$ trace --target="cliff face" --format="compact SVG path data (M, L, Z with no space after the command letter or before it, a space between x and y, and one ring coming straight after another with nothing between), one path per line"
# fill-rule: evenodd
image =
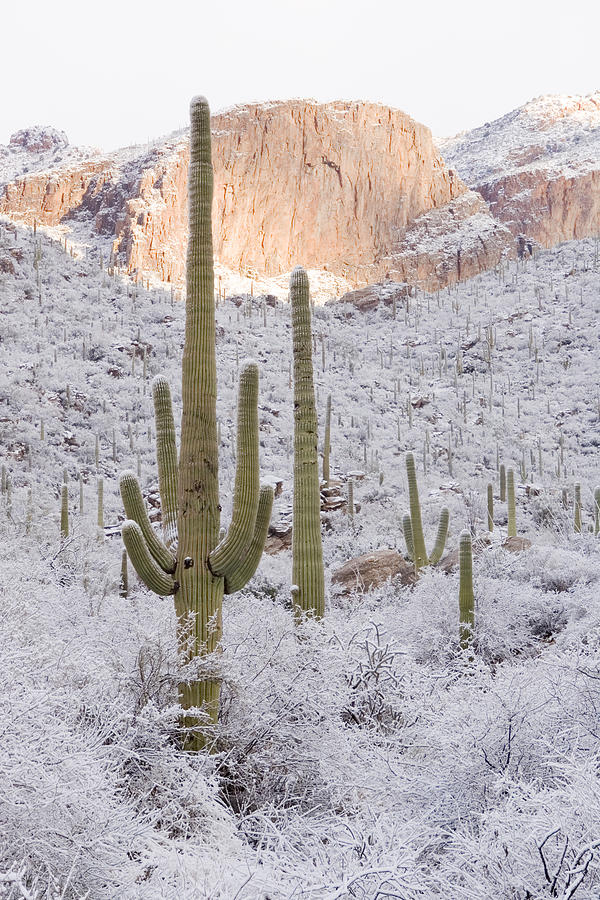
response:
M318 103L300 100L236 107L213 117L213 158L215 177L213 228L216 258L225 266L252 275L275 276L290 271L299 261L308 268L323 269L359 285L388 277L418 280L423 286L436 287L491 266L513 242L507 230L495 225L481 200L475 202L461 179L445 165L432 143L430 131L400 111L370 103ZM22 175L0 193L0 212L19 219L50 224L87 216L96 232L112 236L114 253L130 272L154 272L164 281L183 281L187 235L187 134L181 133L143 153L124 151L103 159L95 157L48 171ZM472 221L488 238L494 230L494 240L474 241L465 222ZM427 237L432 253L418 251L418 236Z
M445 157L471 187L482 194L494 216L508 227L515 236L523 234L548 247L567 240L600 234L600 91L586 96L558 96L538 98L494 122L439 143Z

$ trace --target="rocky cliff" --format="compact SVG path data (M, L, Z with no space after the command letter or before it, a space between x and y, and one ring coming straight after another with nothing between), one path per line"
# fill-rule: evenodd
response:
M213 158L215 174L214 229L216 258L227 267L250 275L276 276L291 270L296 263L333 273L359 285L390 278L415 282L432 289L494 265L503 253L512 249L513 241L507 229L494 222L481 198L475 197L435 150L429 130L398 110L375 104L340 102L325 104L301 100L234 107L213 117ZM127 150L102 158L96 155L42 171L23 173L0 189L0 212L13 218L50 224L87 220L97 234L111 237L116 258L131 272L154 272L164 281L181 282L185 265L186 227L187 136L183 131L143 151Z
M600 233L600 90L587 96L549 96L538 98L498 120L451 139L438 142L444 156L466 182L486 200L494 216L508 227L515 236L523 234L548 247L570 239L592 236Z

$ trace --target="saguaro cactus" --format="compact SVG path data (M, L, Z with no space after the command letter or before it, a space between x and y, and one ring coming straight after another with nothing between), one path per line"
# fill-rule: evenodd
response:
M69 508L68 487L66 483L63 483L61 487L61 509L60 532L62 539L66 539L69 535Z
M575 483L574 490L574 531L577 533L581 533L582 529L582 515L581 492L581 483Z
M488 531L493 533L494 525L494 506L493 487L492 483L488 483L487 488L487 513Z
M465 530L460 534L459 543L459 570L460 574L459 593L459 632L461 648L466 648L470 642L474 626L474 596L472 576L472 539L469 531Z
M514 470L510 467L506 473L506 477L508 501L508 524L507 533L508 537L516 537L517 533L516 526L516 508L515 497L514 474Z
M594 490L593 497L594 495L594 531L595 535L598 535L600 531L600 486L597 486Z
M325 428L324 433L323 456L323 480L327 486L329 486L330 476L330 445L331 423L331 396L330 393L327 397L326 405Z
M422 524L420 503L417 484L415 463L413 454L409 452L406 456L406 465L409 493L410 515L410 529L407 530L407 516L404 517L403 526L407 548L414 562L416 573L422 567L429 565L436 565L441 558L446 542L449 520L449 511L445 506L441 509L437 533L433 551L429 557L427 553ZM412 537L412 549L409 542Z
M322 617L324 613L324 577L320 520L320 492L318 462L318 428L313 379L310 296L308 276L304 269L298 266L293 271L290 280L290 299L292 311L294 385L294 484L292 550L292 582L298 589L296 596L297 612Z
M182 413L179 464L169 385L161 375L152 381L156 424L156 447L162 511L163 541L154 531L148 519L138 481L132 472L122 473L120 484L127 520L122 527L123 540L134 568L149 588L161 595L174 594L180 647L187 660L218 650L222 631L222 595L240 589L254 574L263 551L272 506L273 489L259 486L257 391L259 367L248 361L241 371L238 409L237 463L231 528L220 538L216 401L215 313L211 215L213 184L209 106L205 98L197 97L191 102L191 144L188 182L189 198L189 227L185 339L182 372ZM203 708L203 716L192 713L183 717L185 747L198 750L205 743L198 726L217 721L220 682L213 670L204 679L180 684L180 702L184 710Z

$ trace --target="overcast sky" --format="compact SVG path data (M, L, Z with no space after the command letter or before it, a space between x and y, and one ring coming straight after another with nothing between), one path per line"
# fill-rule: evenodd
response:
M402 109L431 128L435 135L449 135L495 118L543 93L588 93L600 87L600 0L490 0L303 0L195 0L191 2L140 0L4 0L0 8L2 85L0 111L0 143L6 143L13 132L29 124L50 124L66 131L72 144L90 144L109 149L153 138L186 124L190 96L204 92L214 110L239 102L311 96L322 101L342 98L380 101Z

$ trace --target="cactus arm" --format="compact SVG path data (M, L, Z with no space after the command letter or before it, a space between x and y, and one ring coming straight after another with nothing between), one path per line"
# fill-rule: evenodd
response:
M411 519L409 514L404 514L402 521L403 530L407 553L409 560L413 561L414 557L414 550Z
M125 549L122 553L121 568L119 586L119 596L122 598L127 598L128 594L128 568L127 563L128 555Z
M152 390L155 414L156 448L162 519L162 528L165 545L169 549L176 543L177 535L177 476L178 472L176 440L170 388L165 376L159 375L153 379Z
M514 470L510 467L506 473L506 481L508 500L508 527L507 531L508 537L513 537L517 535L516 524L516 508L515 497L514 474Z
M461 648L465 649L471 641L474 625L474 597L472 575L472 541L470 532L465 530L461 533L459 541L459 564L460 574L459 597L459 631Z
M258 365L254 362L249 361L244 364L240 377L239 399L238 404L237 459L232 516L231 523L225 538L209 555L209 564L212 574L225 576L226 582L231 578L235 578L236 571L243 560L253 539L258 509L260 487L259 483L258 392Z
M416 571L429 563L425 545L422 525L421 512L416 475L415 463L413 453L406 453L406 464L409 492L409 499L413 541L414 561Z
M431 565L436 565L440 560L444 551L448 532L449 520L449 511L447 507L441 507L440 515L434 548L430 556L429 561Z
M124 471L119 478L119 486L126 517L138 524L148 550L156 562L164 572L172 574L175 570L176 561L173 555L162 542L152 527L147 513L138 479L132 471Z
M122 538L130 560L140 578L148 588L160 596L166 596L174 594L177 586L172 576L162 570L152 556L149 551L141 529L138 523L132 520L126 520L122 526Z
M292 316L294 385L294 483L292 549L292 582L298 589L297 606L305 613L320 617L324 615L324 578L320 516L320 495L318 453L318 429L313 378L310 296L308 276L304 269L299 266L293 270L290 280L290 297Z
M253 537L245 555L231 575L225 577L225 593L230 594L242 589L254 575L258 567L263 552L272 510L273 500L273 488L269 486L264 486L260 488L259 503Z

